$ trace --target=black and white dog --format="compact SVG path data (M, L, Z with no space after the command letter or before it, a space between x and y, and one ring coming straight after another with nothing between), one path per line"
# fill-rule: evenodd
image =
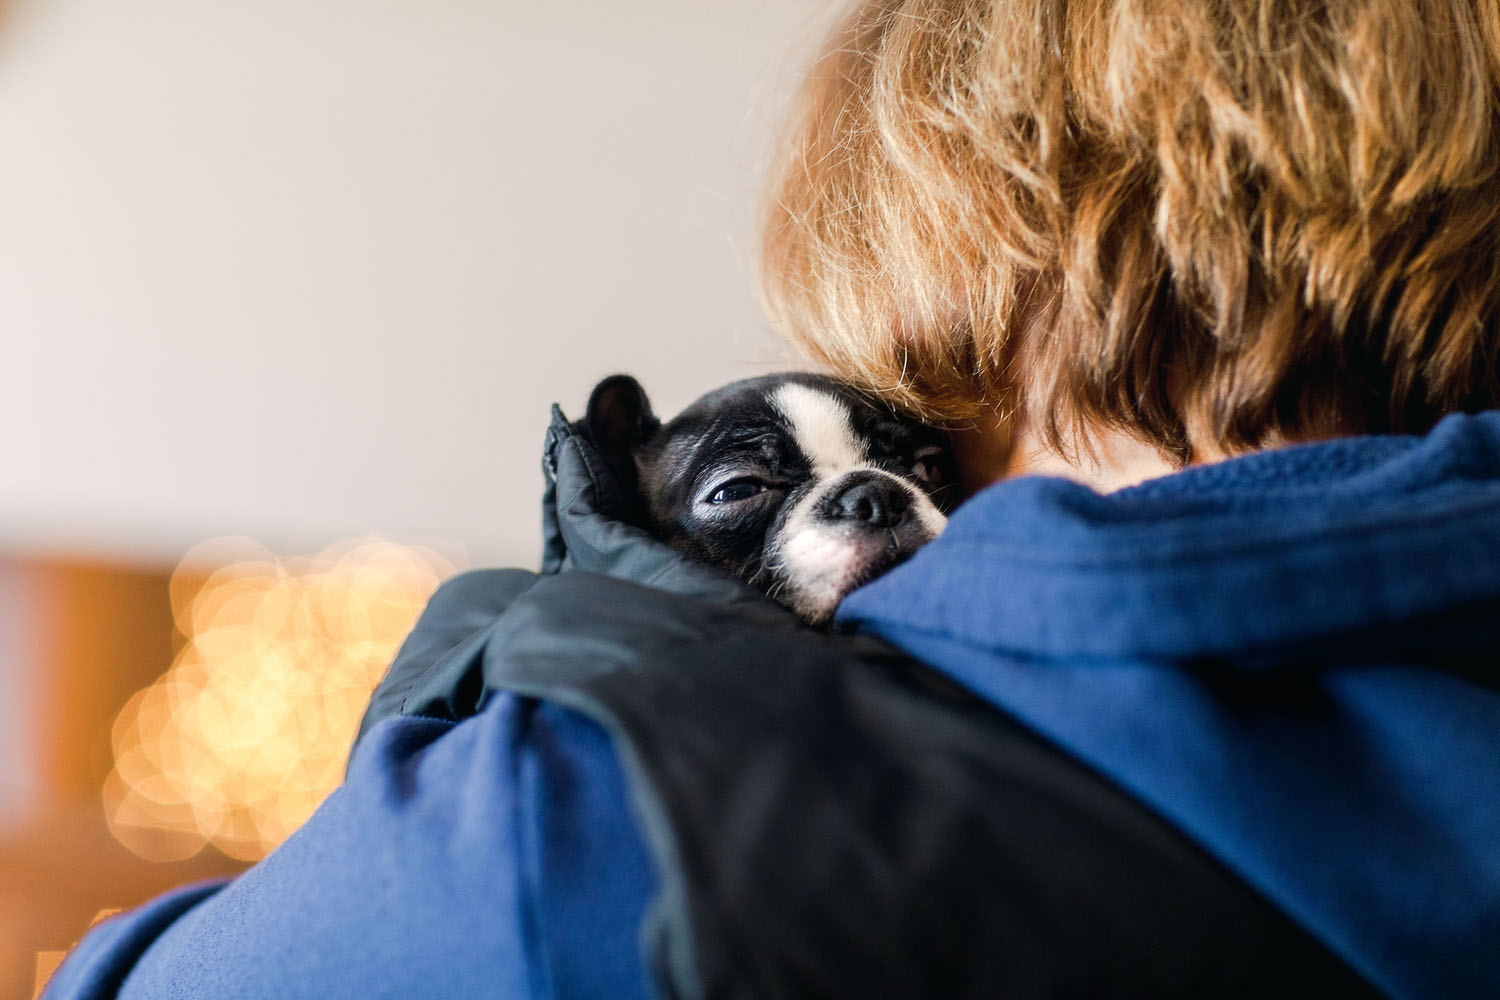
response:
M637 505L631 519L686 554L735 574L815 624L827 621L843 595L898 563L942 531L955 485L956 471L943 433L899 416L894 410L829 377L797 373L748 379L708 393L664 425L653 415L647 396L633 377L618 375L603 380L592 392L584 425L617 480Z

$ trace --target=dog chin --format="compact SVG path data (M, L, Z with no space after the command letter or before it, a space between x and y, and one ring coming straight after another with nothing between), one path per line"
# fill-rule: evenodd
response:
M926 525L911 525L904 531L875 534L807 528L784 540L779 547L778 558L782 588L778 598L810 624L821 625L830 620L839 603L848 593L904 561L919 548L936 537L941 529Z

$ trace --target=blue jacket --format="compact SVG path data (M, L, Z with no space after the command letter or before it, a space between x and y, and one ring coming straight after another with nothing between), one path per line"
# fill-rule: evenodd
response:
M963 505L937 543L844 602L838 625L905 650L1105 777L1188 838L1384 993L1405 997L1500 996L1500 456L1500 415L1449 418L1425 438L1361 438L1280 450L1195 469L1103 497L1065 481L1027 478L998 484ZM514 604L532 576L475 573L445 584L393 668L396 698L360 744L344 786L273 856L231 884L190 887L96 928L57 973L48 997L491 996L646 997L669 973L647 967L640 938L672 880L652 846L659 821L627 787L640 779L619 737L584 706L504 690L467 691L477 663L492 664L526 641ZM669 572L633 565L633 576L677 587Z

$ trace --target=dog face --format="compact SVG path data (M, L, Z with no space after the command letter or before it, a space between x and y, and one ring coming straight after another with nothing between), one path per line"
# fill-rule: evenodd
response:
M661 539L693 557L736 574L815 624L827 621L844 595L902 560L942 531L956 473L944 434L898 416L895 411L828 377L789 373L740 381L704 396L664 426L652 416L648 400L636 380L620 375L601 382L591 397L586 425L621 485L636 493L637 520Z

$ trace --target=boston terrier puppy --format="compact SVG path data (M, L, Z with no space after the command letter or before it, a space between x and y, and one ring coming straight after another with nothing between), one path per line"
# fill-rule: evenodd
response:
M593 390L583 425L634 508L626 517L686 554L737 575L814 624L826 623L845 594L900 562L943 530L956 482L956 470L944 435L831 378L798 372L747 379L706 394L665 425L655 417L638 381L622 374L605 379Z

